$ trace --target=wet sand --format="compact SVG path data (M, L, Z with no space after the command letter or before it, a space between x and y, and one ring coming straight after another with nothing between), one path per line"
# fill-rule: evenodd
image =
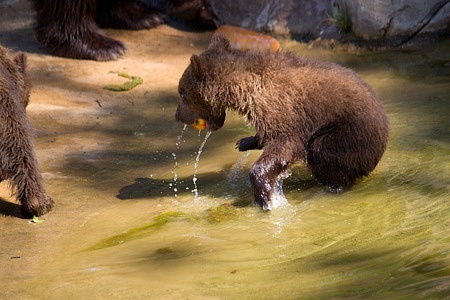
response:
M91 218L100 212L118 205L121 201L117 197L121 188L133 183L137 177L158 176L159 168L167 166L163 172L170 171L173 162L165 157L175 150L176 132L180 132L182 125L173 120L178 99L177 86L179 78L189 62L190 54L201 52L208 43L212 33L189 32L164 25L152 30L132 31L104 30L108 35L124 42L127 47L126 55L116 61L100 62L60 58L51 55L35 40L32 30L32 12L26 1L10 1L0 4L0 43L10 49L12 54L16 51L25 51L28 55L28 71L32 78L33 87L27 112L36 132L36 150L48 193L55 201L55 209L43 218L45 223L35 224L20 218L20 207L11 194L7 182L0 183L0 299L11 299L22 295L27 281L40 275L36 265L44 259L49 259L59 251L58 241L84 225ZM121 84L127 80L111 72L122 72L142 77L145 82L132 90L125 92L113 92L102 89L106 84ZM149 211L160 210L150 202L145 206ZM144 152L135 150L140 147Z

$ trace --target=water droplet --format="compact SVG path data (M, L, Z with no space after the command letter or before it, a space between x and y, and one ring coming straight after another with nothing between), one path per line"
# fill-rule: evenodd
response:
M199 162L200 156L202 153L207 140L211 134L211 131L208 131L205 136L205 138L204 140L199 148L195 162L194 167L194 176L193 178L194 188L192 191L194 194L194 199L197 199L198 197L198 193L197 186L196 181L197 183L197 175Z
M177 188L177 181L178 177L177 172L177 168L178 166L176 153L172 153L172 156L175 162L174 161L174 166L171 172L174 174L173 183L174 188L173 189L175 193L175 195L173 196L177 197L177 195L176 193L178 189ZM187 125L185 124L181 132L181 134L177 137L176 148L179 149L182 137L185 131L186 131ZM169 185L172 186L172 183Z

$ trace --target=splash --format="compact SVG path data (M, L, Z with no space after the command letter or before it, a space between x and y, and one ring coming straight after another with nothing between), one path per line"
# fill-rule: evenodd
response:
M286 170L288 171L283 172L278 176L277 181L270 199L269 205L268 209L272 212L269 214L270 221L274 226L273 237L278 238L282 233L285 228L290 225L293 220L296 213L296 208L288 203L287 199L284 194L282 188L283 180L287 178L292 174L290 170Z
M247 161L251 151L247 151L246 153L239 158L237 160L233 166L232 167L228 176L228 180L233 186L233 182L239 181L242 179L240 175L241 175L244 166Z
M178 164L177 160L176 153L172 153L172 156L174 160L174 166L171 172L173 174L174 178L173 177L173 182L169 183L169 187L172 188L173 188L174 194L175 192L174 196L177 197L177 193L178 189L177 184L178 176L177 172ZM176 149L179 150L182 139L187 127L187 125L185 124L180 135L178 135L176 144Z
M195 162L194 167L194 174L193 178L194 188L192 191L192 192L194 195L194 199L198 199L198 191L196 181L197 183L197 175L199 162L200 156L202 153L207 140L211 134L211 131L207 131L206 135L204 140L199 148Z
M248 158L251 152L252 151L246 151L243 155L238 157L233 165L227 175L228 182L231 188L226 190L222 195L227 199L233 201L237 201L241 202L241 200L236 200L236 198L243 199L241 194L247 194L251 188L251 186L248 175ZM243 205L247 204L247 202L242 202L242 206Z
M273 193L272 192L271 197L268 208L269 210L273 210L280 207L287 206L288 202L283 192L282 186L283 180L287 178L291 175L291 171L285 171L280 174L277 179L276 185L275 185Z

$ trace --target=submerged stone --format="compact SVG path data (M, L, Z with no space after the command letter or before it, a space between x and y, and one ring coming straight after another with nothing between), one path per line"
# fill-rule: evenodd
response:
M211 208L207 211L206 220L212 223L217 223L229 220L239 215L242 212L238 208L230 203L224 203L216 207Z

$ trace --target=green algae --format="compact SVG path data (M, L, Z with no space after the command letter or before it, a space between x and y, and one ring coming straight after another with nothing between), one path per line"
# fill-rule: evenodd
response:
M133 228L122 234L116 235L105 239L99 242L86 250L89 250L87 251L103 249L119 245L124 243L138 238L146 234L148 230L152 229L156 230L171 222L179 220L188 221L196 219L194 216L181 212L175 211L170 211L161 214L155 217L151 223L144 225L139 227Z
M121 77L132 79L120 85L108 85L104 86L104 89L114 91L128 91L143 83L143 79L141 77L129 75L123 72L118 72L117 75ZM113 73L115 72L111 72L109 73Z
M351 17L348 6L344 4L337 6L337 10L333 16L330 16L327 12L328 20L333 23L334 23L341 33L342 32L347 33L351 31L352 25Z
M43 223L45 220L39 219L39 217L35 216L33 216L32 221L31 219L30 223L34 223L39 224Z
M154 218L152 222L148 224L130 229L124 233L113 236L102 240L86 250L89 251L94 250L98 250L116 246L132 240L137 239L149 233L148 230L157 230L169 223L179 221L200 221L204 220L210 223L218 223L226 221L238 216L242 211L230 203L224 203L218 206L208 209L205 215L198 216L178 211L170 211L162 213Z
M242 212L237 207L230 203L224 203L220 205L219 206L208 209L206 215L206 220L210 222L211 223L217 223L229 220L239 215Z

